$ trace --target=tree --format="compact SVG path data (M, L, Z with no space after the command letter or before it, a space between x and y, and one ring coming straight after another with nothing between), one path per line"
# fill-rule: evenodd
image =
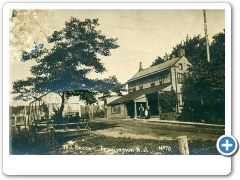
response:
M81 21L73 17L69 21L65 22L65 26L62 30L56 31L48 38L48 42L53 44L52 48L46 49L43 44L36 44L34 49L30 52L22 51L22 61L32 60L37 62L37 64L32 66L30 70L33 77L29 77L25 80L18 80L13 83L13 93L18 94L14 99L19 99L28 100L33 97L37 97L43 94L53 92L58 93L61 98L61 104L58 116L61 119L65 100L72 96L79 96L83 100L91 104L96 101L95 96L98 93L108 94L112 91L119 94L125 90L125 85L120 83L115 76L107 78L102 80L98 79L91 79L88 77L90 72L102 73L106 70L98 56L110 56L110 50L120 47L116 44L117 39L108 38L101 34L101 31L97 31L95 27L99 26L98 19L85 19L85 21Z
M159 97L158 103L159 101L159 105L161 108L161 112L163 113L176 112L176 108L177 98L176 92L172 89L170 92L160 93L158 99Z
M163 59L159 56L158 55L157 59L154 60L154 63L153 61L150 67L157 65L166 61Z
M207 112L202 108L204 107L202 103L203 103L203 99L204 99L202 95L203 93L202 89L198 88L196 85L196 81L191 74L187 74L187 73L183 75L183 80L184 78L182 89L183 90L182 97L184 99L182 99L184 103L181 114L181 119L185 121L201 121L201 119L205 119L204 116L206 116Z
M221 32L213 36L213 41L210 45L210 55L211 59L209 63L207 60L205 47L204 38L199 39L202 49L197 48L192 50L192 54L189 58L189 61L193 64L189 70L188 74L185 74L184 78L183 87L183 98L184 104L182 114L182 119L192 120L197 121L206 121L210 123L224 123L225 113L225 32Z
M49 110L48 106L46 102L44 102L40 105L40 109L43 113L44 111L45 118L48 119L49 119Z
M186 56L191 64L195 67L199 64L199 60L204 60L205 63L205 59L204 58L206 53L205 42L205 38L202 38L201 35L195 35L193 38L186 36L186 40L185 40L178 44L174 46L172 52L169 54L165 53L165 54L164 58L158 57L155 60L152 64L151 66L154 66L160 64L176 57L178 57L178 50L182 47L185 51Z
M213 37L213 41L210 46L211 60L209 71L209 75L208 77L211 87L211 91L212 97L211 101L212 115L213 120L217 121L221 123L225 123L225 71L225 31L219 33L214 36Z
M205 42L206 44L205 37L201 37L200 35L196 35L192 38L187 36L185 40L175 46L169 56L170 59L177 57L179 48L183 48L185 51L185 55L191 64L191 66L186 74L184 74L184 79L182 88L184 105L181 114L181 119L191 121L206 121L210 123L215 123L219 122L224 123L225 113L225 32L221 32L212 37L213 41L210 45L210 55L211 59L209 63L207 60L206 47ZM163 62L160 60L155 60L154 66Z

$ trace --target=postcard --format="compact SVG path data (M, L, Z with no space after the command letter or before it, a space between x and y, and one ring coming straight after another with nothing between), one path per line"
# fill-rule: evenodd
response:
M10 106L4 107L3 170L6 175L172 175L228 175L231 171L231 155L237 151L237 140L231 136L231 6L225 3L86 3L9 3L4 6L4 57L4 102Z

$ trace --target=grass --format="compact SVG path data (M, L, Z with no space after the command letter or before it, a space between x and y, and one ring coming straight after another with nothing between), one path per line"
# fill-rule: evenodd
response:
M54 150L49 154L80 155L116 155L114 154L121 155L179 155L178 144L177 140L167 141L163 141L144 139L120 138L109 137L98 135L90 135L92 136L87 136L76 139L69 141L76 142L72 146L67 142L62 145L64 145ZM219 154L216 148L216 142L212 141L194 140L196 141L189 141L188 143L190 155L219 155Z

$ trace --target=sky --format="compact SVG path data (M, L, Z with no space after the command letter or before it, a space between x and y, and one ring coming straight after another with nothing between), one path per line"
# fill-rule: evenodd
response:
M38 10L26 11L22 10L14 19L10 21L10 81L9 86L12 91L12 82L20 79L24 79L30 76L29 68L33 65L31 61L25 62L20 62L21 57L20 54L22 50L31 51L35 45L34 42L44 44L45 47L49 47L45 38L50 35L56 30L61 30L65 25L65 21L69 21L70 17L75 17L81 20L85 20L85 18L93 19L98 18L98 29L101 30L102 34L109 38L118 38L117 43L120 47L111 51L111 56L104 57L100 57L107 71L101 75L92 73L89 77L94 78L103 78L115 75L121 83L125 83L129 79L138 71L140 62L142 62L143 68L148 68L158 56L163 57L165 53L171 53L173 47L177 44L184 40L186 36L192 37L199 34L204 37L204 27L203 10L197 10L139 10L134 10ZM211 42L211 37L225 29L225 14L224 10L206 10L209 41ZM11 16L12 11L8 12Z

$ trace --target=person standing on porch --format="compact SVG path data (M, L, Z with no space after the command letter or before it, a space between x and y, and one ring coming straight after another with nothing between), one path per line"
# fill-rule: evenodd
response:
M143 117L144 112L144 108L141 103L139 109L140 115L140 119L144 118Z
M147 106L145 113L146 119L150 119L151 112L150 107L151 106Z

